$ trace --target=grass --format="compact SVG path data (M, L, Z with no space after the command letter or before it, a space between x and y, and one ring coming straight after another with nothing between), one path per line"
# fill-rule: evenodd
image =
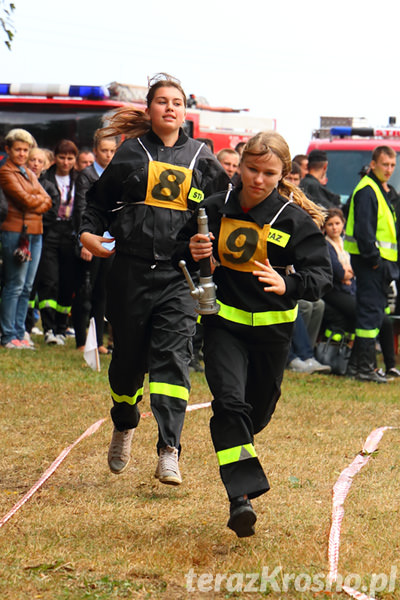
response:
M181 465L184 483L178 488L160 485L153 475L156 463L156 424L152 417L143 419L134 437L132 460L126 472L117 477L108 471L106 456L112 428L107 378L108 357L101 357L102 373L90 371L70 339L65 347L45 347L38 337L38 352L0 351L1 418L0 423L0 519L26 493L59 454L97 420L108 417L98 431L75 447L50 479L35 494L0 530L2 566L0 593L1 600L161 599L165 600L241 598L338 599L346 595L317 589L317 574L326 575L329 569L327 554L333 483L358 453L370 431L382 425L400 426L399 381L382 386L337 377L286 373L282 396L270 425L256 439L256 447L271 484L271 491L253 502L258 515L255 537L240 540L226 527L228 507L208 429L209 407L188 413L183 431ZM344 577L355 573L368 588L376 573L389 576L392 568L398 568L394 591L387 586L375 596L387 600L400 598L399 531L399 499L400 459L399 430L387 430L376 453L356 477L345 503L338 571ZM203 374L193 373L190 403L205 402L211 399ZM278 591L271 585L260 586L260 576L275 572ZM142 413L150 410L147 393L141 407ZM307 578L313 582L313 590L306 590Z

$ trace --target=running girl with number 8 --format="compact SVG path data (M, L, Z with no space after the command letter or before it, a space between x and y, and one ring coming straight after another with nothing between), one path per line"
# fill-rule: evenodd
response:
M147 98L147 109L143 111L128 107L119 109L104 132L112 136L123 135L127 138L120 146L110 164L87 195L87 208L83 218L80 238L83 245L96 256L105 257L115 255L109 278L106 316L112 327L114 346L109 372L109 379L113 404L111 411L114 428L108 456L109 467L114 474L121 473L129 463L132 435L140 420L138 405L143 395L144 374L148 371L151 407L158 425L157 450L159 457L155 475L163 484L177 485L181 483L178 461L180 450L180 437L190 389L189 364L191 357L191 339L195 329L196 317L191 297L182 274L176 272L171 263L171 257L178 231L187 221L201 200L215 191L227 188L229 180L223 169L205 145L188 137L182 130L186 109L186 97L180 83L166 74L161 74L151 80ZM108 230L115 240L115 250L107 250L102 244L111 241L103 237L103 232Z
M173 260L175 266L183 258L192 271L196 270L198 261L207 257L218 264L214 272L219 313L203 317L205 373L213 398L210 428L222 480L230 502L229 526L240 538L254 534L256 515L250 501L269 490L269 483L257 456L253 436L264 429L270 420L278 400L299 299L316 300L331 287L332 271L325 241L320 229L325 218L318 207L307 199L297 187L284 179L291 169L290 151L285 141L277 132L262 132L250 139L244 148L240 166L242 186L227 193L214 194L200 205L206 209L211 239L197 232L196 213L179 233Z

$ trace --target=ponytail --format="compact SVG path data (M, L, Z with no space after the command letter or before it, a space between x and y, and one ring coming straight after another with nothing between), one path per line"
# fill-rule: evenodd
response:
M282 178L278 185L278 192L284 197L289 200L290 198L304 210L308 213L316 225L321 229L325 222L326 212L312 201L308 199L299 187Z
M108 125L101 130L101 137L114 137L122 135L126 138L136 138L141 136L150 131L151 127L151 122L149 117L145 111L129 106L125 106L117 110L111 117Z

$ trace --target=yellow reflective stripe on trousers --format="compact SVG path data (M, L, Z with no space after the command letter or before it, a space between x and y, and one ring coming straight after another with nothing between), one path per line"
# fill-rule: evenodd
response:
M265 326L293 322L296 320L298 309L298 304L292 309L284 311L269 311L252 313L226 305L218 300L217 301L220 307L220 310L218 316L230 321L250 326Z
M220 466L256 457L257 455L253 444L249 443L250 444L241 445L223 450L217 452L217 457L219 465Z
M71 310L72 307L70 306L63 306L57 303L56 307L56 311L62 314L69 314Z
M55 310L57 309L57 302L54 300L50 299L46 299L39 302L39 309L41 310L45 308L51 308Z
M371 330L355 329L355 331L356 337L363 338L375 338L378 336L380 329L378 328Z
M149 386L150 394L157 394L169 396L181 399L188 402L189 396L189 390L183 386L176 385L172 384L157 382L150 382Z
M134 396L122 395L120 395L116 394L112 389L111 391L111 395L114 401L118 403L120 403L125 402L131 405L135 405L137 401L138 397L143 395L143 387L139 388Z

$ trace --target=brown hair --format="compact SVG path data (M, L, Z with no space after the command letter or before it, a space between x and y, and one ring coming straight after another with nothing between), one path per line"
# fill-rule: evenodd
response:
M326 214L325 223L329 220L334 217L339 217L343 223L345 223L345 219L343 211L340 208L336 207L332 207L327 210Z
M396 152L391 147L384 145L382 145L375 148L372 155L372 160L376 162L382 154L386 154L387 155L391 158L395 158L396 156Z
M293 160L291 164L291 168L290 173L293 174L297 175L301 175L301 168L298 162L297 162Z
M259 133L248 141L243 149L242 162L248 156L268 156L270 153L276 155L282 163L282 178L279 182L277 188L279 193L288 200L291 199L310 215L313 220L320 229L323 225L325 220L325 214L315 203L308 199L302 191L295 185L284 179L291 171L292 164L289 147L284 138L278 133L274 131L266 131Z
M129 106L118 109L111 117L109 123L103 130L103 137L116 136L123 135L127 138L132 138L139 137L151 130L151 119L145 111ZM182 94L185 107L187 106L187 98L179 80L166 73L159 73L148 80L149 89L146 98L147 109L149 108L154 98L156 91L162 87L174 87Z
M94 132L93 141L93 148L96 149L103 140L106 139L109 141L114 141L117 147L119 142L119 141L118 137L107 135L104 134L104 129L98 129Z
M72 154L76 157L78 156L78 152L79 152L77 147L73 141L67 139L63 139L59 141L58 141L55 147L54 151L54 155L65 154Z

